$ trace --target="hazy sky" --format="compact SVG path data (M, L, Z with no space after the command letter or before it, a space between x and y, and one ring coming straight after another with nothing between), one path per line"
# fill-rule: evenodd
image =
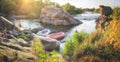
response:
M51 0L49 1L56 2L62 5L68 3L68 2L73 5L77 7L88 8L98 8L100 4L101 5L105 5L113 7L119 6L120 8L120 0Z

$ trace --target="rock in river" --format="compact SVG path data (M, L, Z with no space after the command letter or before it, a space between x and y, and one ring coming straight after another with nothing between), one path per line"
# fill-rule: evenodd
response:
M67 12L59 8L53 7L48 7L50 6L46 7L41 10L41 14L40 18L41 18L40 22L54 25L74 25L82 23L83 22L78 21L80 20L74 19L74 17L73 17Z

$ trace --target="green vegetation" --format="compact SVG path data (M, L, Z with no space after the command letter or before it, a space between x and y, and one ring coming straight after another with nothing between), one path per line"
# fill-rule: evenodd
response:
M77 62L81 61L82 62L87 62L88 60L92 62L96 62L95 61L99 62L103 61L104 62L114 62L119 61L120 55L120 30L119 26L120 28L120 17L117 15L120 15L119 9L120 9L120 8L116 8L114 10L113 16L112 14L113 19L107 27L106 25L106 29L104 33L104 31L100 29L95 32L92 33L88 35L84 34L86 33L81 32L76 34L76 33L71 37L69 41L66 42L65 47L63 51L63 53L65 56L69 56L74 62L76 61ZM83 34L85 35L80 35L80 36L78 35L82 33ZM82 40L77 40L80 38L82 38ZM115 18L116 17L118 18Z
M85 11L89 11L97 13L99 13L99 9L97 8L86 8L82 10Z
M116 7L115 9L114 7L114 11L112 17L118 19L120 19L120 7Z
M71 14L74 15L78 14L83 13L83 10L81 8L77 8L74 6L68 3L64 5L61 7L61 8L67 11Z
M111 23L107 25L105 29L107 29L104 31L100 29L96 30L97 31L90 34L89 34L82 32L78 32L74 33L74 34L70 39L66 41L64 50L63 50L62 54L65 56L69 56L72 61L75 62L80 62L78 61L85 62L104 62L119 62L120 54L120 8L118 7L113 9L114 11L111 17L113 18L113 20L109 22ZM53 5L53 6L61 8L67 11L71 14L74 15L80 13L81 13L86 10L88 10L96 12L99 10L92 8L94 9L85 9L77 8L72 5L68 3L62 6L59 5L59 4L52 2L48 1L50 0L45 0L45 2L43 2L43 0L34 1L34 0L15 0L0 0L0 13L2 13L8 15L12 14L19 15L26 15L30 17L38 17L40 16L40 12L43 7ZM59 58L56 52L55 51L49 52L44 51L44 49L40 41L36 40L35 40L33 45L32 46L33 49L36 56L38 56L38 60L35 61L38 62L67 62L64 60ZM22 34L18 35L25 40L29 40L28 39L30 35L27 33L22 33L25 35L20 35ZM0 52L0 58L2 58L2 52Z
M18 15L25 15L30 17L28 18L38 18L40 15L41 9L45 7L46 6L53 6L63 9L67 11L71 14L73 15L78 14L83 12L84 11L80 8L77 8L74 6L68 3L62 6L57 3L53 2L51 2L48 0L42 1L44 0L37 0L39 1L31 0L0 0L0 13L4 14L5 15L13 15L11 14Z
M2 51L0 49L0 59L1 57L0 61L4 61L1 59L3 59L3 55L4 56Z
M74 55L73 50L74 52L77 48L78 50L79 43L83 40L84 40L87 35L86 33L82 32L78 33L77 31L76 33L74 33L73 37L70 38L72 39L67 40L65 44L65 47L62 53L63 55L67 55L71 57L71 58L75 56ZM79 41L79 42L78 43L78 41Z
M18 35L15 37L20 38L21 38L25 40L26 41L28 41L32 39L32 33L28 30L22 30L24 31L19 31Z
M17 4L14 4L16 3L12 1L14 0L0 0L0 13L3 13L8 15L9 14L16 10L17 6Z
M67 62L64 60L59 58L56 51L48 52L44 51L43 47L40 41L36 40L35 40L33 45L32 46L32 47L35 52L35 53L38 57L39 58L35 61L38 62Z

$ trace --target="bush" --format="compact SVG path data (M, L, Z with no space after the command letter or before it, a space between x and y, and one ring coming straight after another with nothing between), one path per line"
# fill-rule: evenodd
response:
M78 48L80 43L85 39L86 36L87 38L87 34L83 32L78 33L77 31L75 34L74 32L74 35L70 38L71 39L66 41L64 49L62 53L63 55L67 55L72 58L74 57L74 53L75 49L77 49Z
M98 30L97 31L92 33L88 35L81 35L80 33L76 33L71 37L69 41L67 41L65 45L65 49L63 51L65 54L66 55L70 56L72 59L77 59L78 61L80 60L82 62L81 58L85 57L84 56L88 58L86 59L85 60L85 61L92 60L94 59L90 57L93 56L91 57L97 56L99 58L98 61L99 62L103 62L101 61L106 62L106 61L109 62L114 62L118 61L119 62L120 60L119 61L120 55L120 27L119 29L120 25L120 21L113 18L115 20L110 21L110 23L107 27L106 25L106 30L103 32L102 32ZM93 60L92 62L94 62ZM83 61L84 62L84 59Z
M97 51L96 53L97 44L95 43L94 43L84 40L83 42L79 44L78 48L75 49L74 54L75 57L73 58L78 58L82 57L86 55L96 55ZM88 39L88 38L87 37L87 39Z
M36 39L35 39L33 44L32 47L34 51L35 51L37 56L38 56L38 60L37 58L36 62L67 62L64 60L59 58L56 51L48 52L44 51L44 49L40 41Z
M74 50L78 47L79 43L77 41L73 41L71 38L70 40L66 41L65 46L62 52L63 55L67 55L71 57L73 57Z
M120 8L118 7L117 7L113 9L113 13L112 17L117 18L115 19L120 19Z
M78 62L89 62L87 61L92 62L102 62L101 58L97 56L91 55L88 55L81 57Z
M4 62L3 61L3 57L4 57L3 51L0 50L0 61Z
M32 37L32 33L26 30L27 31L23 30L25 31L19 32L18 38L21 38L25 40L26 41L30 40Z

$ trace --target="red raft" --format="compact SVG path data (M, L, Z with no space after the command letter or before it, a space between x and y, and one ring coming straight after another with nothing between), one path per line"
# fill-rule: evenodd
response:
M65 33L63 32L56 32L58 33L53 33L48 35L48 37L59 40L60 39L64 38L65 37Z

